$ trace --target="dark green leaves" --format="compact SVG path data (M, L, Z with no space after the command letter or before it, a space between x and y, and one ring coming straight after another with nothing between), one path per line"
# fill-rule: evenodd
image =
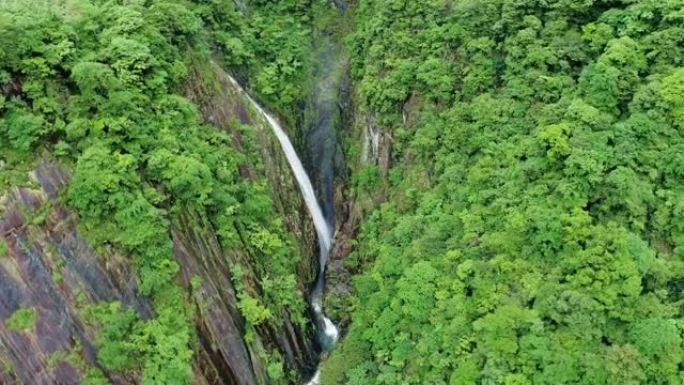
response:
M370 214L362 227L354 254L359 270L350 331L323 374L336 384L681 384L683 244L682 162L684 94L680 40L676 33L684 5L681 0L657 2L612 1L535 1L499 0L415 3L363 1L357 11L358 28L351 37L352 67L363 105L393 140L392 170L379 170L380 181L356 196L387 196L387 202ZM363 181L371 165L357 166L352 180ZM350 359L366 343L364 361ZM381 182L389 174L390 187Z

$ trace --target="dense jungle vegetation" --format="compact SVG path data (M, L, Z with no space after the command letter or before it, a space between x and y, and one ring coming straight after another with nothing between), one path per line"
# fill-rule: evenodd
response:
M386 171L364 167L360 196L386 189L390 198L364 222L356 250L346 263L362 272L354 279L356 291L349 334L325 366L324 384L506 384L684 384L683 344L684 310L684 2L680 0L428 0L424 1L360 0L354 30L348 41L360 104L393 139L393 167Z
M0 187L4 193L12 186L34 186L28 175L41 159L55 159L73 172L69 188L59 200L78 214L82 231L97 250L114 249L130 258L138 276L138 291L153 300L154 316L145 320L131 308L123 309L119 303L104 303L79 309L97 328L98 362L107 370L141 374L142 384L192 384L192 352L197 343L193 323L194 310L178 282L179 265L172 257L170 222L182 210L198 212L213 224L226 251L246 243L258 260L246 263L260 275L261 297L243 286L241 265L232 266L241 311L250 326L276 321L284 308L290 310L299 324L305 323L305 302L295 286L294 267L299 259L290 236L283 231L282 219L273 216L267 188L262 182L249 180L238 173L240 163L260 167L260 156L250 141L251 129L236 122L231 130L242 131L246 149L237 150L228 134L202 124L196 107L180 94L193 80L189 74L210 67L210 60L216 60L242 74L274 109L284 109L301 97L307 63L308 29L311 22L309 4L293 2L254 2L247 14L231 1L86 1L21 0L0 2ZM34 309L21 309L5 322L11 330L30 328L36 317ZM300 374L285 373L279 358L271 356L268 371L273 382L289 383ZM99 368L90 369L83 380L89 384L108 383Z
M365 214L343 263L353 274L350 295L337 298L331 313L348 325L339 344L323 363L321 384L378 385L684 385L684 0L352 0L334 33L342 35L350 60L351 102L349 125L339 132L345 153L349 196ZM304 379L276 350L254 345L258 328L283 323L283 313L291 315L296 328L309 324L306 299L298 285L299 248L274 208L266 181L243 174L240 167L265 168L251 128L236 119L225 131L209 125L185 94L204 75L216 64L228 70L295 133L310 87L315 25L341 17L327 0L0 0L0 196L15 187L37 187L28 174L43 160L55 161L70 172L70 183L57 202L77 214L80 230L94 250L124 255L136 273L136 290L153 304L148 317L115 301L75 306L95 332L97 365L84 369L82 384L112 384L110 373L123 373L128 383L181 385L198 383L194 366L200 321L189 290L180 284L179 263L174 257L173 227L189 212L211 225L223 250L245 249L251 259L232 265L229 273L245 323L244 343L267 363L265 384L299 384ZM362 134L370 125L382 133L390 153L389 165L362 156ZM0 332L15 335L33 330L41 310L27 307L0 321ZM0 265L13 249L0 238ZM0 363L9 347L0 342ZM237 131L243 140L238 146L231 134Z

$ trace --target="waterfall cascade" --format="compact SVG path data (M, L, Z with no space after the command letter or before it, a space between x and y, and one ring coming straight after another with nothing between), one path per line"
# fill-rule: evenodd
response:
M317 280L311 296L311 305L313 309L316 323L318 328L321 345L324 349L331 349L337 341L339 334L337 327L332 322L323 312L322 300L324 285L324 273L332 241L332 230L325 218L319 205L311 182L293 146L288 137L277 120L264 110L239 84L235 79L229 76L230 80L240 92L244 94L250 102L268 122L277 138L293 172L308 210L312 217L319 244L319 270ZM318 385L320 374L318 370L307 385Z

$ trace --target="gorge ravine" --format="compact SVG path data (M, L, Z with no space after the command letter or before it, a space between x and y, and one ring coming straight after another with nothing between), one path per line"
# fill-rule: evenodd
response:
M257 111L266 119L277 138L292 170L299 187L308 210L311 216L316 230L319 246L319 270L316 281L310 300L318 332L319 343L324 350L332 349L339 336L339 331L333 323L323 312L322 299L324 286L325 268L332 241L332 230L327 221L317 200L311 181L286 133L276 119L267 112L245 91L234 78L228 77L234 86L243 93ZM318 370L307 385L318 385Z

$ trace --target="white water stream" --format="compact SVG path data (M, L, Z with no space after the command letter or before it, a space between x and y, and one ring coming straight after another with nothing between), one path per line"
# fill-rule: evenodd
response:
M267 121L277 138L293 172L309 212L313 220L319 243L319 263L320 269L315 287L311 296L311 303L316 319L317 325L328 341L328 345L335 345L339 336L339 331L330 319L323 314L322 299L325 268L332 241L332 231L323 215L310 180L291 142L278 121L265 111L239 84L235 79L229 76L231 82L250 102ZM319 385L320 372L318 370L307 385Z

